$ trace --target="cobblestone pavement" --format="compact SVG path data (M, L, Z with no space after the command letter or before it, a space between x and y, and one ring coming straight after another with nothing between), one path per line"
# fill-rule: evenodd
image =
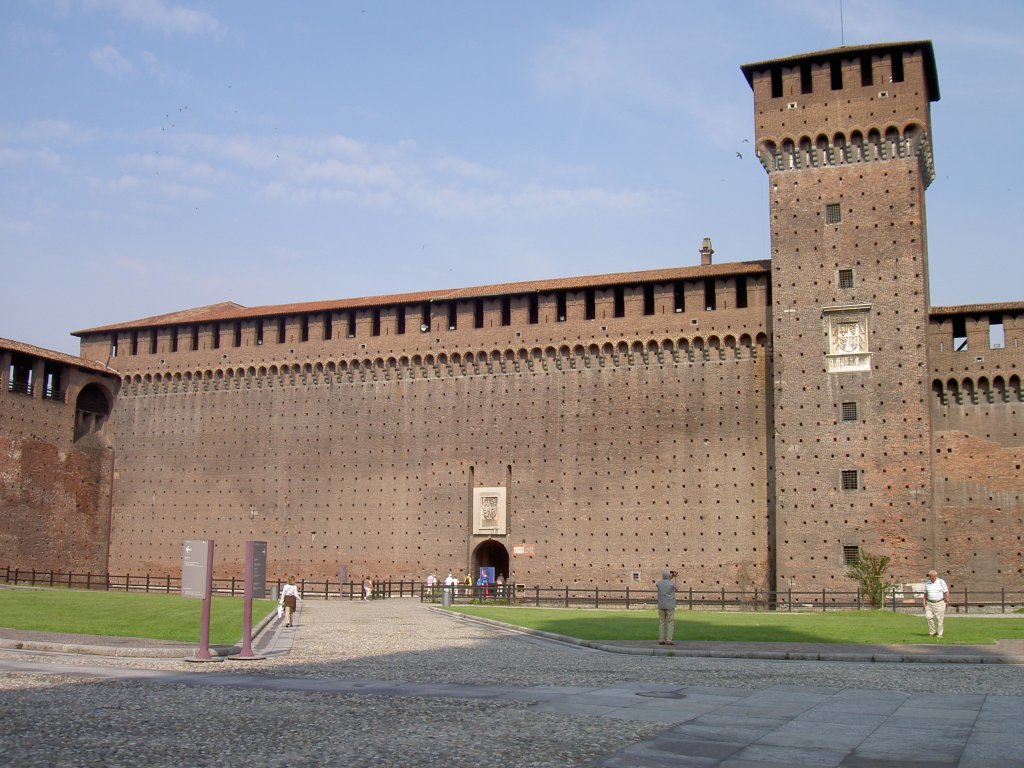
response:
M843 766L853 768L944 765L1024 767L1017 731L1024 720L1024 665L823 662L639 656L605 653L439 615L413 600L306 602L293 629L272 626L255 646L269 657L264 661L191 664L177 660L0 651L0 720L3 724L4 764L12 766L210 766L214 765L389 766L646 766Z

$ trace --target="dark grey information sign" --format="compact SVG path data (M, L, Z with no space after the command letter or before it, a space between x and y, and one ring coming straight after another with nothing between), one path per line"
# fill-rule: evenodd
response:
M253 592L252 597L255 599L262 599L266 598L266 568L267 542L253 541Z
M202 599L206 597L207 580L209 564L208 559L208 540L186 540L184 544L182 564L181 592L182 596Z

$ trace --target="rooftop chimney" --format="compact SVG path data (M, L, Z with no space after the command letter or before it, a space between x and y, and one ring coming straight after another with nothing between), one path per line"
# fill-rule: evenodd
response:
M702 245L699 252L701 256L701 266L712 265L712 256L714 252L711 243L711 238L705 237L702 242Z

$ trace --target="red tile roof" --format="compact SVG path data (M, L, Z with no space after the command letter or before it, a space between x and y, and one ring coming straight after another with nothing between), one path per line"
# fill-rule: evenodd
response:
M115 376L119 375L117 371L102 363L71 355L0 337L0 349L27 355L46 360L76 367L80 369Z
M942 316L977 314L1024 314L1024 302L1004 302L1000 303L988 303L950 306L931 307L929 313L931 317Z
M521 294L648 283L658 283L735 275L761 275L769 273L770 261L762 260L608 274L602 275L530 281L464 288L335 300L252 307L247 308L233 302L225 302L132 321L75 331L72 335L81 336L117 331L200 323L220 322L265 317L338 311L354 308L368 308Z

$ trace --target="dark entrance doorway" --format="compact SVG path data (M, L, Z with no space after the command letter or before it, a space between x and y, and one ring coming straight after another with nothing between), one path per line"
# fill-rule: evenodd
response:
M473 573L474 577L479 574L479 568L490 566L494 567L495 578L500 575L507 582L509 575L509 552L500 542L493 540L487 540L478 545L473 554Z

